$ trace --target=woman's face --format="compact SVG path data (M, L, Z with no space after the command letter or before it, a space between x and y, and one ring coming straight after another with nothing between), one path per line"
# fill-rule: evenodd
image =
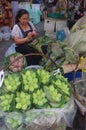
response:
M27 24L29 19L29 15L27 14L25 14L20 17L22 18L19 18L19 20L22 25L26 25Z

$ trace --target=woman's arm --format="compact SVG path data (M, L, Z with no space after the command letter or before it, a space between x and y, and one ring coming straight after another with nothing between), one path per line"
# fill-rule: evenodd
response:
M15 43L18 44L23 44L32 40L32 37L26 36L28 37L22 38L16 36L13 38Z
M25 44L23 43L28 42L32 40L32 37L29 33L27 37L23 38L22 32L21 31L19 27L17 26L19 25L14 25L14 26L11 33L13 39L16 44Z

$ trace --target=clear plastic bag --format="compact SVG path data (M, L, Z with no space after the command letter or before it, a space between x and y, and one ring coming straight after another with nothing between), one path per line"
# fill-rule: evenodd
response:
M3 34L0 30L0 41L4 40L3 39Z
M64 105L64 107L60 108L62 107L55 108L51 107L53 108L47 108L41 107L43 108L38 109L31 107L33 108L29 110L29 107L26 111L22 111L22 110L18 112L2 112L1 110L1 116L0 114L1 119L2 117L4 118L4 122L8 129L9 130L24 130L22 127L26 128L25 130L42 130L42 129L44 130L48 130L48 128L51 128L51 130L65 130L66 128L66 126L68 126L72 127L74 118L76 113L77 108L76 107L73 97L71 97L69 101ZM30 66L26 69L35 68L35 69L37 68L41 68L41 66Z
M36 109L28 110L25 112L13 112L7 113L9 112L4 112L0 111L0 119L3 119L3 121L0 126L0 130L1 129L3 125L4 126L2 130L25 130L23 129L27 130L29 129L32 130L47 130L48 128L52 128L51 130L55 129L56 130L66 130L67 125L72 127L72 125L76 112L77 109L73 100L73 98L71 98L71 100L66 104L64 108L58 108L42 109ZM6 128L8 129L3 129Z
M11 36L9 32L4 32L3 35L3 39L6 41L10 40Z
M0 29L3 34L3 40L7 41L10 40L11 36L11 28L7 26L4 26L0 28Z
M5 58L6 57L16 52L15 48L16 46L14 42L7 50L5 54Z

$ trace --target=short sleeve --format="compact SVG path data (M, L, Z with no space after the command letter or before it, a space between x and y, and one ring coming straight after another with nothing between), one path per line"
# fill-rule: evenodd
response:
M23 37L20 29L17 24L15 25L14 26L11 33L12 39L14 37L18 37L22 38Z

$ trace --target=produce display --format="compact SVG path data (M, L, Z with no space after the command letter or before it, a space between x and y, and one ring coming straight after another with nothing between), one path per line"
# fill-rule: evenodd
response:
M51 73L42 68L38 68L36 69L26 69L20 72L16 73L8 73L5 77L2 87L0 89L0 109L2 113L5 113L5 117L6 126L11 128L11 130L17 129L17 127L23 127L22 125L26 124L26 127L29 122L34 121L34 119L41 120L39 119L43 117L44 119L46 114L47 117L48 116L52 115L53 116L58 119L59 119L58 115L55 114L57 108L64 108L66 104L67 103L69 102L72 94L71 86L67 79L60 74L61 75L55 75L54 72ZM38 112L41 110L41 111L44 109L43 113ZM40 116L42 114L44 115L41 117ZM32 115L31 113L30 110L31 112L32 110ZM30 115L32 116L27 116ZM6 114L7 112L7 116Z
M85 43L86 43L86 28L85 24L86 22L85 21L83 26L83 23L80 27L78 26L73 28L69 36L65 41L61 41L51 40L49 37L45 36L41 36L37 38L37 39L33 41L33 44L28 44L31 46L37 49L43 57L41 63L40 61L40 66L42 66L42 68L29 68L28 70L28 66L25 70L26 64L27 66L26 61L24 57L22 54L16 53L11 55L6 58L5 59L4 63L4 67L10 70L6 75L4 79L2 87L0 89L0 118L3 123L6 127L6 130L48 130L48 129L52 130L56 129L57 130L65 130L66 128L65 121L70 124L71 121L74 117L76 109L75 109L73 100L71 100L72 94L72 89L71 85L67 79L61 74L63 73L57 74L56 75L55 70L59 68L64 64L78 64L82 56L85 57L86 55ZM81 83L77 85L76 84L76 88L81 95L85 97L85 92L84 90L86 85L82 83ZM47 47L47 54L45 54L42 50L43 45ZM35 35L34 31L31 35ZM81 88L82 84L84 86ZM63 122L60 121L63 119ZM60 125L61 122L61 126Z
M8 111L21 110L25 110L35 108L35 109L40 108L45 108L60 107L64 107L65 103L66 103L70 100L71 94L71 88L69 83L66 78L61 75L54 75L52 72L52 74L47 71L43 69L30 69L26 70L24 72L16 73L9 74L5 77L2 88L0 90L0 97L1 101L0 105L3 111ZM14 107L13 105L14 102Z
M45 36L42 36L40 37L36 40L33 42L35 43L30 45L37 49L39 50L43 57L41 62L40 65L44 67L46 70L51 71L57 69L57 68L62 66L64 64L69 64L74 63L72 64L77 64L79 61L80 56L78 52L73 49L75 48L72 48L69 44L67 40L63 41L57 40L59 41L53 40L52 41L49 37ZM42 46L43 46L46 45L47 47L47 54L45 55L42 50Z

